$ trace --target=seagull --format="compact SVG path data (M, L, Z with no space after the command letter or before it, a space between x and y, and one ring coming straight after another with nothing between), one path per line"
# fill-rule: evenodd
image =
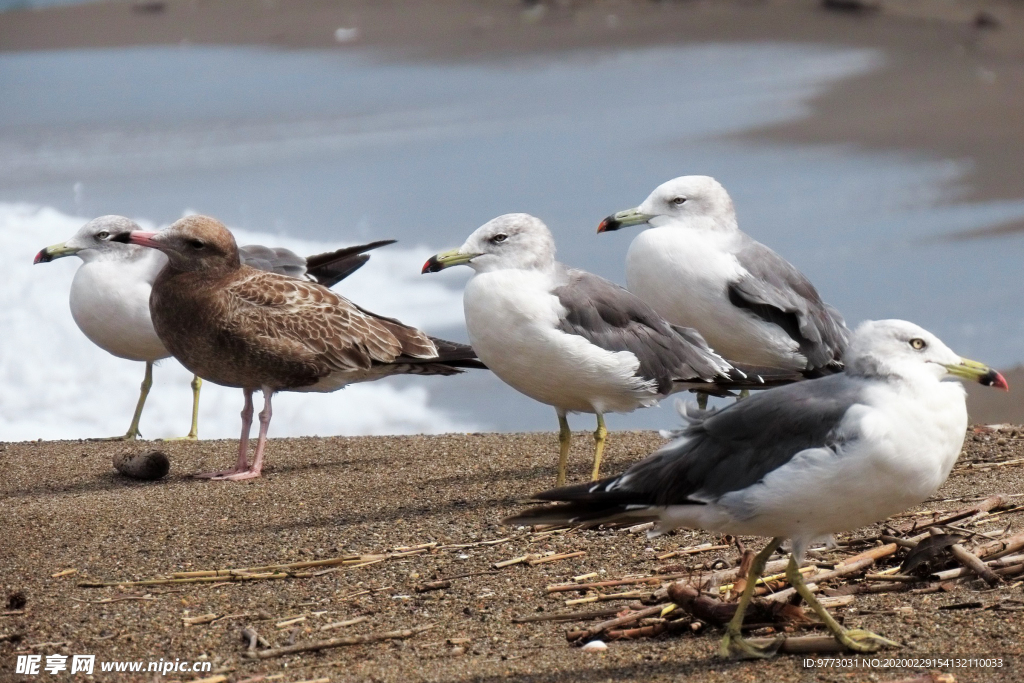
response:
M644 224L650 226L633 240L626 257L627 287L673 324L696 328L717 352L731 361L798 371L811 378L840 371L849 333L841 314L822 300L814 286L800 271L767 247L739 230L731 198L720 183L708 176L683 176L659 185L639 207L607 216L598 227L598 233Z
M606 412L629 412L654 405L670 393L698 386L720 393L725 387L760 385L762 376L746 376L712 350L695 330L670 325L643 301L623 288L596 275L556 262L554 239L543 221L523 213L501 215L478 228L460 248L432 256L423 267L423 274L465 264L476 272L464 289L464 311L470 341L479 358L506 383L527 396L554 407L558 418L560 451L557 484L564 485L571 434L565 414L572 412L594 413L597 418L592 478L597 480L607 433L604 421Z
M369 381L397 374L452 375L468 367L483 368L469 346L433 338L395 320L366 311L320 284L245 265L231 232L216 219L199 215L182 218L160 233L133 230L117 239L162 252L169 260L153 283L149 304L154 330L166 349L194 374L220 385L243 389L242 429L237 464L232 470L196 475L204 478L239 481L261 476L266 438L272 414L272 394L278 391L331 392L355 382ZM248 442L253 413L252 393L262 389L265 405L259 414L260 428L252 464L248 463Z
M116 357L145 362L146 368L139 398L131 424L125 435L111 438L115 440L135 440L140 436L139 422L152 382L153 363L171 355L156 334L150 317L149 300L153 282L168 259L158 251L117 241L132 231L141 229L135 222L123 216L107 215L88 222L69 240L43 249L35 256L34 263L44 263L70 256L78 256L84 263L75 273L70 292L70 307L74 321L90 341ZM242 260L256 268L315 281L330 287L362 266L370 258L364 252L395 242L385 240L303 258L286 249L253 245L240 248ZM197 440L198 405L202 380L196 375L192 380L193 402L191 429L185 439Z
M754 656L769 655L741 639L740 629L755 584L768 558L787 537L792 543L787 579L842 644L855 651L870 651L886 640L865 631L845 631L814 598L801 579L798 565L810 541L881 520L927 500L946 479L961 450L968 422L963 385L948 379L960 378L1007 390L1006 380L994 370L956 355L932 333L904 320L865 321L853 334L845 356L846 372L773 388L717 411L682 411L686 424L665 446L621 474L595 483L551 490L534 497L557 504L535 507L505 521L516 524L586 524L656 522L655 535L680 527L732 534L773 537L756 557L736 613L720 646L724 657L736 652Z

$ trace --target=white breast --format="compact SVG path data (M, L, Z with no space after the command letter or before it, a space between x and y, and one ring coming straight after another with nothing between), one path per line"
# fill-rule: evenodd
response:
M170 355L157 336L150 317L149 298L153 281L164 261L150 257L136 260L95 260L84 263L76 272L70 292L70 308L76 324L92 342L115 356L138 361L154 361Z
M634 354L627 352L610 352L593 345L581 336L563 333L558 329L559 319L564 310L556 297L550 293L551 281L548 275L533 271L510 269L477 274L467 284L464 296L465 318L471 343L479 358L502 380L531 398L567 411L584 412L629 412L639 407L656 403L656 394L649 384L634 376L640 363Z
M697 329L714 350L729 360L756 365L794 369L806 368L806 360L799 352L799 345L780 329L733 305L728 298L728 284L745 274L745 270L729 250L735 235L716 231L696 230L675 225L644 230L632 242L626 257L627 288L646 302L671 323Z

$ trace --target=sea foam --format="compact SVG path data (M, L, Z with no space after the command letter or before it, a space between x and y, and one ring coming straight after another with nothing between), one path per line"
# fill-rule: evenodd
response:
M0 202L0 262L4 275L0 290L0 440L65 439L108 436L125 433L132 416L145 365L117 358L90 343L73 322L68 305L69 284L81 261L73 257L33 267L33 257L42 247L69 239L88 219L64 214L52 208ZM430 405L431 394L445 378L425 378L420 385L396 387L387 380L353 386L331 394L282 393L275 396L271 436L433 433L476 430L479 426ZM461 293L418 275L426 256L438 250L429 247L405 248L396 245L373 252L370 262L335 289L370 310L399 319L433 333L462 325ZM180 436L187 433L191 407L190 374L172 358L159 362L140 428L145 438ZM200 404L200 436L204 438L238 438L242 392L205 383ZM239 244L255 243L286 247L304 256L338 248L343 244L319 243L233 229ZM151 222L136 219L144 229L157 229ZM262 403L258 394L254 400L258 411Z

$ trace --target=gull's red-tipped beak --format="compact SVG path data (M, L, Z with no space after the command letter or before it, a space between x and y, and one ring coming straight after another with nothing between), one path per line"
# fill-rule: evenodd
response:
M161 243L153 238L159 234L155 232L137 231L131 231L127 236L127 243L158 249L161 247Z
M1009 391L1009 385L1005 378L998 372L993 370L988 378L990 386Z

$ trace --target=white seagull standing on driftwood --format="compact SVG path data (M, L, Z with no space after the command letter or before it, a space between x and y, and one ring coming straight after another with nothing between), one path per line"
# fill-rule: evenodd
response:
M741 386L761 386L763 378L739 371L713 351L694 330L671 325L638 298L621 287L588 272L567 267L556 261L554 239L545 224L529 214L508 214L493 219L476 230L460 248L432 256L423 267L424 274L463 264L476 271L464 291L464 310L470 342L479 357L499 378L525 395L555 408L559 423L560 454L557 481L560 486L565 480L571 434L566 417L567 412L594 413L597 419L592 477L597 480L607 432L603 417L606 412L627 412L653 405L668 394L699 385L714 393Z
M44 263L70 256L78 256L83 262L73 278L69 299L72 316L80 330L96 345L117 357L146 363L145 374L133 419L126 435L111 438L133 440L140 436L139 422L152 382L153 363L171 355L158 337L151 320L150 295L154 281L168 260L160 251L120 242L132 231L142 230L137 223L123 216L107 215L88 222L69 240L43 249L36 255L34 263ZM332 286L362 266L370 258L364 252L395 242L386 240L303 258L286 249L252 245L239 248L242 261L258 269L318 282L327 287ZM192 380L193 402L191 429L185 439L196 439L198 431L198 404L202 380L196 375Z
M682 176L658 186L640 206L608 216L598 227L599 233L642 224L650 225L631 242L626 259L627 287L671 323L695 328L720 355L734 362L799 371L812 378L840 370L849 332L840 314L822 300L814 286L800 271L767 247L739 230L731 198L721 184L708 176Z
M994 370L958 356L932 334L907 321L889 320L863 323L853 336L846 355L846 372L768 390L718 411L684 414L687 423L669 444L614 478L543 492L534 498L555 503L526 511L505 521L517 524L584 524L656 522L655 535L677 528L704 529L721 533L774 537L756 557L734 617L720 646L724 657L738 650L751 657L772 654L746 643L740 636L744 613L769 556L787 537L792 543L787 579L845 647L859 651L873 651L884 639L867 632L844 630L818 602L800 577L799 562L809 543L816 539L886 519L929 498L946 479L961 450L968 422L964 387L948 380L957 377L1008 390L1006 380Z

